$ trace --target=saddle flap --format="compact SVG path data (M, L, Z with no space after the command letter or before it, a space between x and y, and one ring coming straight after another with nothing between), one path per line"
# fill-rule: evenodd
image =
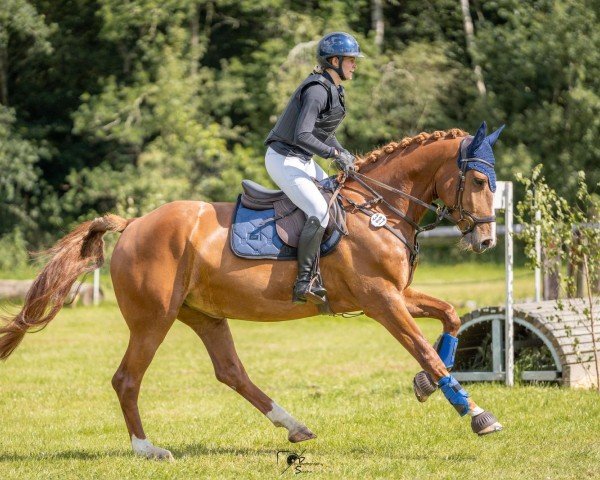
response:
M284 243L290 246L297 248L301 232L305 224L307 218L303 211L298 208L287 198L274 203L276 218L276 229L279 236ZM329 212L329 222L325 231L323 241L326 241L336 230L338 226L345 230L345 211L341 206L338 198L331 206ZM326 191L322 191L323 196L329 204L333 192Z
M301 210L286 197L285 199L275 202L273 205L275 209L276 219L276 229L279 236L284 243L293 247L297 247L298 245L300 233L306 221L306 216L302 210Z
M243 193L240 199L241 205L246 208L257 211L274 210L275 226L277 234L284 243L291 247L297 247L302 229L306 221L306 215L287 197L283 191L268 189L257 183L245 178L242 182ZM323 240L327 240L338 227L345 231L345 212L339 203L339 199L330 207L330 219ZM335 177L330 177L321 181L321 192L328 204L336 187Z
M242 205L253 210L263 210L272 209L274 202L288 198L281 190L276 190L268 189L257 183L250 180L244 179L242 182L243 193L241 199Z

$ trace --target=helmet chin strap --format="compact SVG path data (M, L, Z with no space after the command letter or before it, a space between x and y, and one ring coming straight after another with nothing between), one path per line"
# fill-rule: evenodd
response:
M325 68L330 68L335 71L342 80L347 80L346 76L344 74L342 66L344 56L340 55L336 57L329 57L331 58L327 60L327 67ZM338 67L335 67L329 60L332 58L337 58L339 63Z
M343 71L343 56L339 55L338 57L337 55L339 65L336 69L335 67L334 69L338 74L342 80L346 80L347 79Z

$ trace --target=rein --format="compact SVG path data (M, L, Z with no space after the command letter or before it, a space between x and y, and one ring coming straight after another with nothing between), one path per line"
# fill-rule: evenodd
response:
M460 152L461 156L459 160L461 166L459 176L459 184L457 189L455 205L451 207L427 203L418 198L384 183L352 170L343 175L336 190L337 194L353 207L353 212L358 211L370 217L376 214L372 210L373 205L382 204L416 230L413 239L410 243L400 231L386 223L382 226L400 240L408 249L410 253L409 257L410 271L408 285L412 282L413 275L419 252L418 234L434 229L445 219L456 225L463 235L470 234L478 224L490 223L495 221L495 216L477 217L471 212L463 208L462 202L464 193L467 167L470 163L481 162L493 168L492 164L478 157L466 157L466 150L473 137L467 137L461 141ZM431 211L436 214L436 220L429 224L421 226L411 218L388 202L377 190L370 186L367 182L374 184ZM359 204L339 193L347 178L353 179L375 197ZM460 216L457 221L451 215L453 211L458 211Z

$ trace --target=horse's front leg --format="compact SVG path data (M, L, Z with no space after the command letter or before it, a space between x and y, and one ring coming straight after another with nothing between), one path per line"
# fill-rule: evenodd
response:
M409 311L404 297L398 290L386 294L384 298L377 302L370 302L370 306L364 309L366 314L380 323L402 344L441 389L445 397L461 416L468 415L472 416L471 424L473 431L479 435L483 435L501 430L502 426L492 414L479 407L453 376L449 372L446 366L436 351L425 338Z
M449 371L454 365L456 349L458 344L457 334L461 324L461 322L453 306L449 303L413 289L408 288L403 291L403 295L406 302L407 309L414 318L419 318L426 317L439 319L443 325L443 333L437 340L435 347L441 359ZM425 402L438 388L436 384L428 373L423 370L415 375L413 382L413 386L415 395L420 402Z
M447 302L410 288L406 288L402 293L409 311L413 318L421 318L425 317L439 319L443 325L443 331L453 336L456 336L461 325L461 321L454 308L451 304Z

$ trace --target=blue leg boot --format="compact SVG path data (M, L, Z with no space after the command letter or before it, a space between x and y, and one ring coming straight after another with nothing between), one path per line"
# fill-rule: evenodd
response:
M436 343L436 350L438 354L448 370L450 370L454 365L455 357L458 341L457 337L455 337L445 332ZM428 372L422 371L413 378L413 389L416 397L419 402L425 402L431 394L432 394L436 391L438 387L433 380Z

